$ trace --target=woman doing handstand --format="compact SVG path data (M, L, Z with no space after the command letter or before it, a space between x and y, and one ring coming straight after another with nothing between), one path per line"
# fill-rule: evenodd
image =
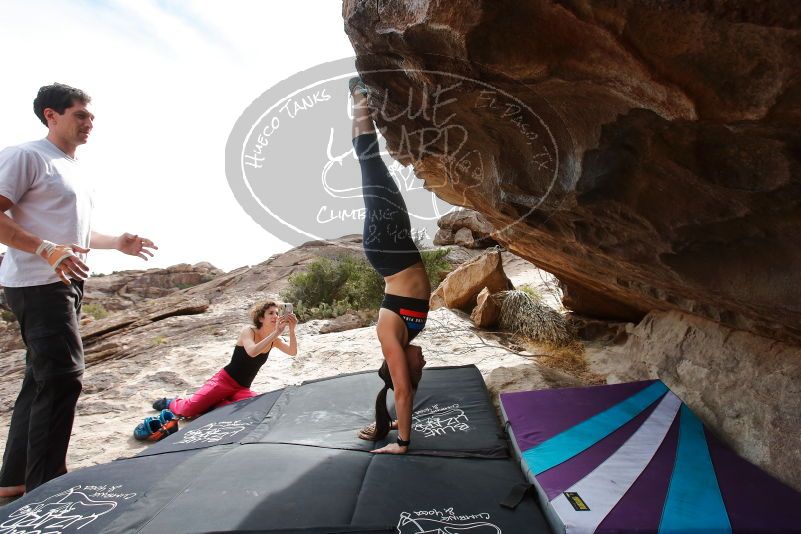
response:
M377 137L367 103L367 88L358 77L350 81L350 90L353 100L353 117L352 128L353 144L361 167L365 214L363 245L367 259L385 281L385 294L380 308L376 331L385 360L379 373L385 384L376 401L376 423L363 429L359 436L365 439L379 440L386 436L392 425L386 405L387 388L394 389L398 436L397 441L372 452L402 454L407 452L410 443L413 397L425 363L420 347L409 343L424 328L428 312L431 287L422 259L412 237L409 215L403 198L380 155Z

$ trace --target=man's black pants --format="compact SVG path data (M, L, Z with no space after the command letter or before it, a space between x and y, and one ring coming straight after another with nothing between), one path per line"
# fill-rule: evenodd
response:
M84 364L82 344L78 328L78 321L83 293L83 282L73 282L70 286L57 282L52 284L25 287L5 288L6 301L19 322L21 334L27 348L25 373L20 392L15 403L0 473L0 486L15 486L25 484L26 492L66 472L66 456L73 424L76 404L81 391Z

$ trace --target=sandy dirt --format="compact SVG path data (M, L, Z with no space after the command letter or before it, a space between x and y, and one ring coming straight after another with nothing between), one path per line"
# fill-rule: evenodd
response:
M72 470L134 455L147 446L131 437L133 429L145 416L154 414L150 404L158 397L190 394L229 361L238 334L247 322L246 312L251 303L264 298L276 298L289 273L311 257L307 252L292 252L245 271L222 289L209 289L210 307L202 314L171 317L120 336L115 342L124 348L120 356L88 366L84 378L84 392L80 398L67 463ZM313 379L378 368L382 360L373 326L322 335L317 331L325 321L311 321L298 326L299 354L294 358L274 349L252 386L255 391L267 392ZM531 353L510 349L502 336L476 329L465 314L441 309L430 313L426 330L416 339L424 351L429 366L475 364L486 378L494 373L502 377L502 388L515 389L514 372L497 370L523 369L526 374L537 373L536 357ZM553 307L560 307L553 278L524 260L504 252L505 271L516 286L526 283L539 287ZM14 399L22 377L11 371L0 385L0 405L7 408L0 413L0 442L4 445ZM25 357L22 350L4 355L3 368L18 371ZM554 384L553 375L544 383Z

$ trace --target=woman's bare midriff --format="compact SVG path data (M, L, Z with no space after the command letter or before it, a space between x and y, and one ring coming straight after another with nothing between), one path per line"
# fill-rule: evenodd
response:
M385 283L385 293L400 296L429 300L432 289L422 261L415 264L391 276L384 277Z

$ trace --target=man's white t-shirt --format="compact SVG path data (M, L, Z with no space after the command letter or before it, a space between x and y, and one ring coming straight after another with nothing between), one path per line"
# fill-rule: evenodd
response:
M13 206L8 213L15 222L28 232L57 244L88 246L90 241L92 202L89 184L79 175L80 167L77 160L69 157L46 138L0 151L0 194L13 202ZM0 266L0 285L11 287L20 287L49 284L60 280L51 266L39 256L9 247ZM86 255L78 254L84 260Z

